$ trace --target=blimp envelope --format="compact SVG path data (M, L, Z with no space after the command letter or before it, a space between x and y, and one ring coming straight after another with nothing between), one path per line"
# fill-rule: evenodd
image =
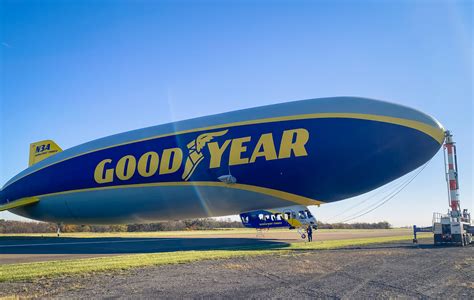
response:
M226 215L253 210L287 206L296 204L313 205L337 201L362 194L381 186L423 165L440 149L444 139L444 129L435 119L417 110L388 102L354 97L337 97L296 101L230 112L131 131L103 138L61 151L41 160L8 181L1 192L1 206L20 215L40 220L76 223L127 223Z

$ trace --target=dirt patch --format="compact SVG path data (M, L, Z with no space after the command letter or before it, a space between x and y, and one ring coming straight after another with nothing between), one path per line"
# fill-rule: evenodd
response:
M474 247L455 248L451 247L433 247L430 240L428 244L413 245L409 242L375 245L363 247L334 250L296 251L283 255L271 255L196 262L195 263L135 269L127 271L90 275L65 277L54 279L39 279L34 282L0 283L0 296L16 295L29 297L72 298L247 298L398 298L451 298L474 299L474 267L472 263Z

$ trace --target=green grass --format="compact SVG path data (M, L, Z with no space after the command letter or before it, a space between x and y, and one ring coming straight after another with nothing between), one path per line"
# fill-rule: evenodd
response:
M323 241L319 241L311 243L292 243L282 247L274 248L270 246L259 246L245 247L230 249L202 251L184 251L165 253L139 254L101 257L97 258L80 259L14 264L8 264L0 266L0 282L7 282L36 279L78 274L87 274L106 271L116 271L139 267L186 263L203 260L218 259L223 259L235 257L275 254L281 254L296 253L301 250L307 251L314 250L334 249L343 247L354 246L360 246L369 244L411 240L412 236L408 235L400 236L354 239ZM428 237L430 234L420 234L419 238Z

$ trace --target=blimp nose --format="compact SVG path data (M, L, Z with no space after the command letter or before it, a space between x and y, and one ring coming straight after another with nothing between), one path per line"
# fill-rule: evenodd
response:
M391 103L386 106L386 111L383 112L389 116L394 117L400 121L399 125L405 126L416 130L420 133L423 133L436 141L438 145L442 145L444 141L445 135L445 128L438 120L431 116L427 114L416 109L401 105Z
M444 143L445 135L446 135L446 131L444 127L441 123L431 116L425 115L432 122L426 122L424 124L423 122L424 126L420 126L420 131L421 129L424 133L429 135L434 139L441 145Z
M438 123L437 132L438 130L437 134L438 136L442 136L440 143L443 144L446 136L449 131L447 131L441 123Z

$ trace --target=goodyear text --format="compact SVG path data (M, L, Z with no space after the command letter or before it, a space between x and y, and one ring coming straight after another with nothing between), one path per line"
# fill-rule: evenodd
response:
M117 180L124 181L128 180L136 174L142 177L149 177L157 175L171 174L179 171L184 163L183 180L188 180L205 156L203 150L206 146L210 155L208 168L219 168L224 163L229 166L255 163L257 161L268 161L296 157L307 156L306 144L309 140L309 132L303 128L282 131L279 143L275 143L274 133L264 133L258 136L256 144L250 149L249 144L254 137L248 136L224 140L228 130L224 130L202 134L187 144L187 149L173 148L165 149L161 152L151 151L144 153L138 157L131 155L126 155L115 161L111 159L104 159L96 165L94 173L94 181L100 184L113 182ZM228 161L223 162L224 153L228 153Z

